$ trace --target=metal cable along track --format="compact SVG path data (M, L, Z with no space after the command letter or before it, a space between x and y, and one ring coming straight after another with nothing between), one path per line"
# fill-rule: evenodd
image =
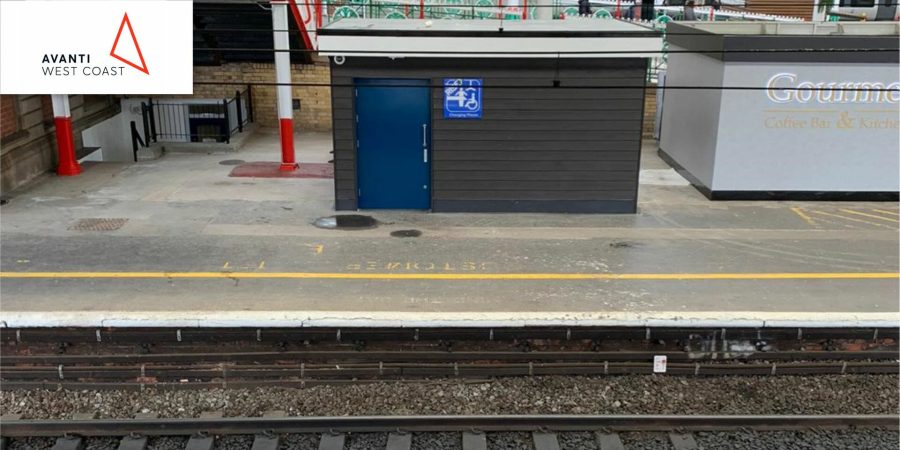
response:
M167 436L189 436L185 449L210 449L214 443L214 435L254 435L253 449L278 449L280 434L297 433L319 433L319 450L343 449L347 433L389 433L386 448L390 450L408 450L411 445L411 433L458 432L464 450L487 449L485 432L531 432L535 450L557 450L561 448L555 432L578 431L593 431L600 447L604 449L624 449L616 432L667 432L674 447L680 450L698 448L690 431L807 431L815 429L846 429L869 428L898 429L899 415L832 415L810 416L801 415L727 416L683 415L538 415L454 416L368 416L346 417L283 417L283 413L272 412L263 417L216 417L219 413L206 413L203 418L180 419L141 418L133 419L26 420L5 418L1 432L5 448L9 438L26 437L58 437L56 448L80 448L83 438L103 436L122 437L119 449L126 450L146 448L148 437Z

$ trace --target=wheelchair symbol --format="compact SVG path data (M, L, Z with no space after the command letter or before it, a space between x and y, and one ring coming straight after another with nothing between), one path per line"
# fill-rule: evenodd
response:
M481 79L445 79L445 115L449 117L459 117L476 118L481 116Z

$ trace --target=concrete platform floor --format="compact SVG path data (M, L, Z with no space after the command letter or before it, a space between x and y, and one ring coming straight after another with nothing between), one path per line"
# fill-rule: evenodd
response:
M438 214L402 211L367 211L383 224L374 229L357 231L323 230L310 225L317 218L334 214L332 179L228 178L233 166L219 165L223 160L274 161L279 157L278 136L262 129L238 153L168 154L159 160L132 164L102 163L88 166L80 177L52 178L7 195L11 201L0 209L0 321L7 326L62 325L278 326L297 325L515 325L532 324L774 326L872 325L897 327L900 316L898 277L898 203L831 202L709 202L656 156L654 143L645 143L638 215L476 214ZM327 162L331 134L298 134L299 162ZM83 231L72 228L81 219L128 219L115 231ZM421 238L395 238L391 231L420 229Z

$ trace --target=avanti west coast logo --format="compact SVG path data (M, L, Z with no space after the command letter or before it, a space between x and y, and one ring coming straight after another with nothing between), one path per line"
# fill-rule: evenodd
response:
M91 53L44 53L42 61L42 71L44 76L57 77L120 77L126 72L126 66L118 65L93 65ZM133 27L126 11L123 17L111 49L108 55L132 68L149 75L149 71ZM123 40L123 33L127 27L128 32Z

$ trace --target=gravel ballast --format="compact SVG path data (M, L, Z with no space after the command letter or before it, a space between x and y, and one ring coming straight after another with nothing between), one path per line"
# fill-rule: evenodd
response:
M34 418L67 418L75 413L92 412L103 418L129 418L138 413L157 413L161 417L198 417L202 411L221 411L227 416L261 416L265 411L279 410L291 415L327 416L354 415L491 414L898 414L898 377L891 375L837 375L833 376L720 377L701 378L654 376L503 378L480 383L446 380L423 383L387 383L317 386L300 389L280 388L155 391L120 391L20 390L0 391L0 408L6 414L22 414Z

